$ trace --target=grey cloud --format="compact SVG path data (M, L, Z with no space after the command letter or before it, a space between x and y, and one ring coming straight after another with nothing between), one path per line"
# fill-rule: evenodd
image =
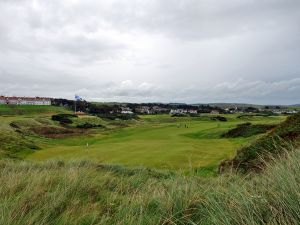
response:
M295 21L300 19L300 2L296 0L290 0L286 1L278 0L252 1L245 1L235 0L231 1L184 0L175 1L171 0L159 1L141 1L135 0L130 4L126 1L118 1L113 4L114 7L108 8L111 10L108 14L104 12L104 16L107 21L115 25L120 29L146 29L156 32L160 32L183 38L217 38L244 32L248 32L254 30L275 29L282 26L294 28L298 26Z
M87 89L79 91L80 94L87 96L102 96L101 100L112 99L122 101L134 100L142 103L145 99L152 101L175 102L202 103L208 102L213 100L217 102L243 102L245 98L254 101L251 103L270 104L291 104L295 102L300 102L299 94L300 92L300 78L289 80L283 80L275 82L254 81L244 80L241 79L235 82L228 82L220 83L210 87L205 87L199 88L195 86L186 87L181 89L147 83L142 83L138 84L129 80L118 83L112 83L107 87L103 86L99 91L90 91Z
M133 101L161 101L168 102L175 101L198 102L229 101L271 103L287 103L300 102L298 95L300 71L299 63L300 53L300 0L230 0L226 1L208 0L162 0L66 1L0 0L0 94L31 95L43 95L72 98L75 92L91 99Z

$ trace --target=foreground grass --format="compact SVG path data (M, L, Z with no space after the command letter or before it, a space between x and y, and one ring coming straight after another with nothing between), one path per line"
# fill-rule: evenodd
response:
M10 225L37 224L143 224L300 224L300 181L299 177L300 169L300 151L296 150L285 154L275 160L269 162L264 173L245 176L233 175L225 175L215 178L202 178L195 176L184 176L177 174L146 169L128 169L116 166L108 166L95 164L87 161L65 163L61 161L55 161L43 163L15 162L10 160L0 160L0 224Z

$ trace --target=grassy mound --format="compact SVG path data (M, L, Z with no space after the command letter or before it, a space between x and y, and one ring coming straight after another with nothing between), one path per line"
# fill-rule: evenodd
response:
M58 137L62 137L75 133L75 131L74 130L65 128L55 124L50 120L46 119L42 119L42 121L39 117L39 119L28 119L16 120L11 122L10 125L12 128L17 129L14 131L17 131L25 135L35 134L35 135L52 138Z
M300 181L298 177L300 170L300 150L286 153L285 157L270 162L263 174L255 175L246 179L238 175L222 176L215 178L204 178L174 174L145 169L127 169L122 167L99 165L87 161L66 163L62 161L55 161L39 164L26 162L0 161L0 193L1 211L0 224L12 225L55 224L77 225L82 224L129 224L133 225L170 224L288 224L298 224L300 220Z
M92 128L104 128L106 123L101 118L93 116L80 116L82 117L74 118L72 119L73 123L73 126L77 128L81 128L85 129Z
M0 144L1 142L0 149L0 159L3 158L16 158L18 153L22 153L24 154L32 152L40 148L31 141L25 138L22 134L8 130L1 130L0 133Z
M268 124L258 124L245 123L237 125L237 127L232 129L221 135L221 137L228 138L244 137L248 137L259 134L264 133L276 127L276 125Z
M26 115L45 114L64 113L70 112L68 110L62 107L50 106L44 106L24 105L0 105L0 115Z
M243 172L258 171L264 168L264 164L263 161L268 159L269 157L273 157L294 146L298 146L300 139L300 113L298 113L289 117L269 133L256 141L247 146L243 147L239 149L236 155L233 159L223 161L219 168L221 172L228 169L237 169Z

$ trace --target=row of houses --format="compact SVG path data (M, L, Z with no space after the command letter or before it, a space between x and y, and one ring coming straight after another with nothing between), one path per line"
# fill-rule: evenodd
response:
M119 111L123 114L133 114L135 111L135 113L142 114L153 114L168 113L173 115L178 114L196 114L198 113L197 110L189 109L171 109L164 108L157 106L152 107L146 106L142 106L135 108L134 111L130 108L128 107L121 107L121 111Z
M135 108L135 112L137 113L146 114L151 114L164 113L168 113L170 110L169 109L158 106L151 106L153 107L145 106L142 106Z
M0 104L18 105L51 105L51 100L50 98L38 97L10 97L0 96Z
M170 113L171 115L175 115L180 114L180 115L185 114L198 114L198 111L193 109L171 109Z
M278 114L295 114L299 112L298 110L290 109L275 109L270 111L273 113Z

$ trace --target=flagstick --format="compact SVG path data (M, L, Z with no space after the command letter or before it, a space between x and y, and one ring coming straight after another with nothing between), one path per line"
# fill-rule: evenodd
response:
M75 115L76 113L76 102L77 102L75 98Z

